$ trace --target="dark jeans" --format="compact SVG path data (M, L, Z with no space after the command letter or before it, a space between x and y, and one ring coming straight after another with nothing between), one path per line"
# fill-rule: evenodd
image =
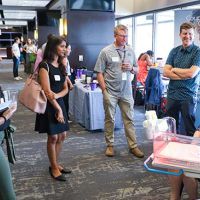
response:
M18 71L20 60L18 59L14 56L13 57L13 75L14 77L18 77Z
M172 117L176 120L177 133L181 134L180 131L180 113L183 121L187 137L188 136L193 136L194 133L196 129L195 124L195 114L197 101L195 100L182 100L184 101L169 99L168 97L167 102L167 116Z

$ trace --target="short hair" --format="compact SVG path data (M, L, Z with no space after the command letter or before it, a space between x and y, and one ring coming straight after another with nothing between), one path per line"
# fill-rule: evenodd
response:
M19 37L15 37L14 40L15 43L18 39L19 40L21 39Z
M53 36L54 38L54 35L50 33L49 35L48 33L47 40L48 42Z
M154 52L152 50L148 50L146 53L150 56L154 57L152 56L154 56Z
M117 35L119 30L128 31L128 30L127 26L120 24L121 25L117 25L114 29L114 35Z
M185 29L187 30L188 29L194 29L195 31L195 27L193 23L189 22L185 22L181 24L180 29L180 34L184 28Z

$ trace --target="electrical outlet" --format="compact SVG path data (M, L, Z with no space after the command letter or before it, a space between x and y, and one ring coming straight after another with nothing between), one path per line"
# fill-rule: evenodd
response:
M79 61L83 61L83 55L79 55Z

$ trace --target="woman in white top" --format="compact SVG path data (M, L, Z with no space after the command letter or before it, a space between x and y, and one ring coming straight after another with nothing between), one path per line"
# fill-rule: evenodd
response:
M14 39L14 44L12 46L13 64L13 72L14 80L20 80L23 79L19 76L18 75L18 70L20 62L20 51L19 47L20 39L21 38L17 37Z
M28 37L27 42L24 46L24 49L26 53L26 57L25 70L23 70L27 73L33 73L33 66L31 58L32 56L36 57L37 51L37 47L35 46L30 38L29 39Z

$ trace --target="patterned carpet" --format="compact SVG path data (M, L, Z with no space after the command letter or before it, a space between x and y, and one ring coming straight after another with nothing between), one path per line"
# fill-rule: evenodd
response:
M48 160L46 152L46 134L39 134L33 131L35 119L35 114L31 112L19 104L18 109L12 120L13 125L17 127L14 137L17 157L17 161L15 165L11 165L14 186L18 200L109 200L168 200L170 191L166 176L150 173L145 170L143 166L143 162L152 152L152 143L144 138L144 132L142 127L142 123L144 119L144 111L143 107L135 107L135 123L137 134L138 143L145 153L145 159L138 159L128 152L128 148L124 134L124 130L117 130L115 133L115 144L116 156L110 159L104 155L105 148L104 135L102 131L88 132L85 128L74 122L70 123L70 129L68 138L64 144L60 160L63 165L72 169L73 173L67 176L67 182L58 182L52 179L48 172ZM23 81L14 81L12 75L12 61L3 61L0 66L0 84L4 89L9 88L21 89L27 76L23 72L23 67L20 68L20 76L24 77ZM184 199L187 199L187 195L184 194Z

